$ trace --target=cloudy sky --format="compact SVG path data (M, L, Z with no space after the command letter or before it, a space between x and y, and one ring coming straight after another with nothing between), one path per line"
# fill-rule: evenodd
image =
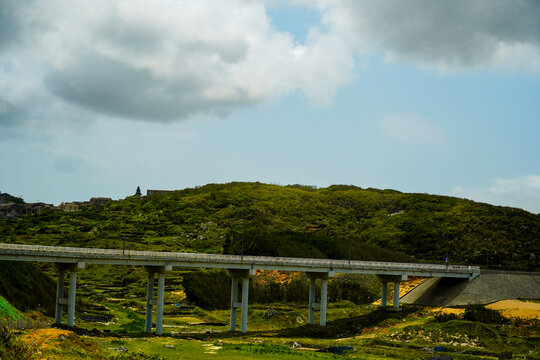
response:
M500 205L515 206L540 214L540 1L536 0L318 0L199 0L195 1L153 0L0 0L0 190L33 201L55 203L104 196L120 198L133 194L138 185L143 189L177 189L218 182L243 181L324 186L340 184L450 195Z

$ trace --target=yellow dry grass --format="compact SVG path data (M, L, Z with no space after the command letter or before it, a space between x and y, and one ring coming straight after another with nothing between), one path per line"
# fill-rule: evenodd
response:
M442 307L438 307L430 310L430 311L439 313L450 314L462 315L465 311L465 309L461 308L452 308Z
M413 289L422 283L427 279L423 278L410 277L408 281L400 283L400 298L404 296ZM381 304L381 300L379 299L372 304L376 305L380 305ZM392 292L393 288L389 286L389 294Z
M283 284L284 283L290 283L294 277L299 276L299 272L285 272L277 270L257 270L256 276L260 279L271 280L271 281Z
M21 335L21 340L29 345L34 346L41 349L49 349L55 347L55 343L60 339L60 336L68 337L72 332L68 330L57 329L53 328L48 328L46 329L39 329L29 330L27 334Z
M502 315L508 317L529 318L533 318L540 319L540 303L515 300L503 300L487 305L486 308L500 311Z
M185 294L184 290L177 290L175 291L171 291L172 294L177 295L183 298L186 298L186 294Z

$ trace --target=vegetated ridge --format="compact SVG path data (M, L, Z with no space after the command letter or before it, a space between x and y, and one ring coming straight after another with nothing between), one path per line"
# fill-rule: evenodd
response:
M487 265L491 268L501 268L519 270L537 270L540 239L540 216L515 208L495 206L447 196L402 193L394 190L363 189L355 186L336 185L324 188L296 185L282 186L257 183L236 183L214 184L143 197L132 196L123 200L111 201L102 207L88 206L76 212L54 212L0 220L0 238L2 242L66 246L142 249L159 250L303 257L368 260L444 262L447 256L449 263Z

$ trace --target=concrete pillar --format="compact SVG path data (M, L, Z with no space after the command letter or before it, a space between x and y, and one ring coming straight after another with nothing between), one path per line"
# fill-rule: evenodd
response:
M242 298L241 319L241 332L246 334L247 330L247 325L248 307L249 285L249 277L244 277L242 280Z
M400 282L394 282L394 290L393 309L395 310L399 310L399 302L400 296L399 298L400 292Z
M68 318L67 325L71 327L75 326L74 325L75 307L76 294L77 272L76 270L71 270L70 273L69 298L68 296Z
M387 297L387 282L393 282L394 284L393 310L399 311L399 296L400 282L408 281L408 274L393 275L377 274L378 279L382 282L383 286L382 288L381 305L383 308L387 305L386 301Z
M154 277L154 272L148 270L147 298L146 307L146 311L145 332L147 333L151 333L152 329L152 316L154 299L153 299Z
M165 273L159 273L158 276L158 283L157 304L156 327L156 332L157 336L162 334L163 317L164 293Z
M230 331L235 331L236 327L236 320L237 308L241 308L241 326L240 330L243 334L247 332L248 309L249 293L249 278L256 275L256 269L250 268L252 269L227 269L227 274L232 278L231 287L231 303L230 326ZM241 302L237 302L238 298L239 279L242 279Z
M334 271L329 271L327 272L306 272L306 274L310 280L309 309L309 313L308 320L310 324L314 324L315 312L317 309L320 310L320 326L326 326L327 302L327 291L328 279L334 276ZM316 280L321 278L321 296L319 304L316 301Z
M56 297L56 304L55 323L57 324L61 324L62 320L63 304L62 304L64 296L64 276L65 270L62 268L58 268L57 290Z
M312 277L310 277L309 298L309 311L308 320L309 324L314 324L315 314L316 293L316 278Z
M325 327L326 323L327 300L327 288L328 280L329 279L326 278L322 279L321 288L320 312L320 325Z
M236 308L238 300L238 279L236 278L232 278L231 281L231 297L230 318L230 331L235 331L236 329L236 317L237 313Z

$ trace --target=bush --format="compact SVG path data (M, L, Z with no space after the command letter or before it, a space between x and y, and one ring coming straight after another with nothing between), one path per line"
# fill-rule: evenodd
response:
M457 314L451 313L446 313L440 312L436 314L435 313L434 320L435 322L440 323L446 322L459 319L459 317Z
M510 324L510 320L507 318L501 315L499 311L494 310L486 308L483 306L471 305L466 307L463 319L469 321L479 322L489 324L501 325Z
M34 358L34 350L18 339L17 339L15 335L8 327L2 326L0 329L0 359L5 360L26 360Z

